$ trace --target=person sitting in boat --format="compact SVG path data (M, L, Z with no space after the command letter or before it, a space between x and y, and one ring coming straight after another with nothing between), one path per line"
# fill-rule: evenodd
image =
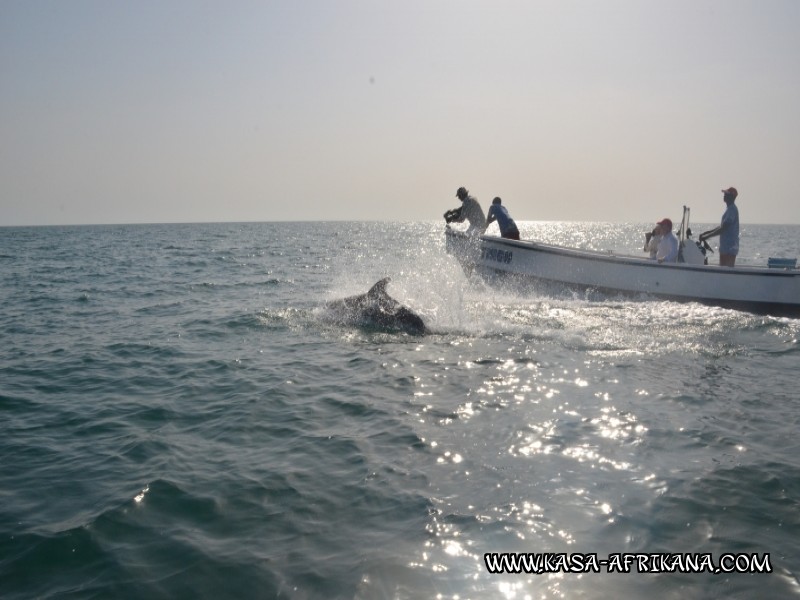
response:
M708 231L702 233L699 237L700 242L704 242L711 237L720 236L719 247L719 252L720 266L725 266L734 267L739 248L739 214L735 201L738 195L736 188L731 187L722 191L724 195L723 199L727 207L722 217L720 226Z
M456 222L460 223L467 220L470 224L466 234L475 235L482 234L485 230L487 226L486 219L479 203L474 197L470 196L466 188L460 187L457 191L456 195L462 203L461 208L450 210L445 213L445 219L448 223L452 222Z
M672 222L669 218L665 218L660 221L657 224L661 238L658 244L656 256L656 260L660 263L673 263L677 262L679 251L679 242L672 230L673 226Z
M643 251L649 253L649 259L655 260L657 256L658 245L661 240L660 226L656 226L652 232L645 233L646 241Z
M495 197L488 212L487 219L487 227L495 221L497 221L502 238L520 240L520 235L517 226L505 207L501 203L501 197Z

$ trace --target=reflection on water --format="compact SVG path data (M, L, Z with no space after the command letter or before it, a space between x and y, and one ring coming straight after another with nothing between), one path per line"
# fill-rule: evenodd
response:
M0 596L14 598L92 595L97 597L449 598L800 598L800 467L798 463L796 382L800 320L778 319L695 305L532 290L522 295L472 282L444 252L441 223L303 223L72 229L7 234L0 272L8 297L0 306L4 321L1 455L15 457L0 468L1 488L9 501L0 504ZM770 552L777 572L769 576L639 574L488 573L484 556L503 552L538 553L707 552ZM383 276L392 276L391 295L421 314L434 333L420 338L322 322L318 313L325 300L363 292ZM638 253L648 224L522 223L522 231L559 244ZM746 261L774 253L799 255L797 227L776 247L774 231L745 228Z
M419 375L418 387L425 393L419 424L442 469L432 480L437 509L431 520L430 539L417 566L433 570L456 587L437 597L575 598L636 597L653 594L661 580L606 575L488 575L482 558L486 552L636 552L651 547L654 537L651 527L669 529L685 521L710 539L713 530L692 514L692 504L679 504L670 522L648 523L661 498L673 494L687 471L714 465L717 443L704 439L702 449L693 441L692 425L701 416L675 405L701 406L709 389L732 375L726 360L748 357L747 345L729 332L757 330L777 320L705 306L619 300L601 303L493 294L465 291L456 309L470 316L479 332L488 314L504 333L475 341L450 342L456 356L444 375L429 373ZM780 339L796 338L796 323L778 325Z

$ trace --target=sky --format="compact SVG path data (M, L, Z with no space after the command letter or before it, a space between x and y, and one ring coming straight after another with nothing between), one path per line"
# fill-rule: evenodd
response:
M742 223L800 223L800 2L793 0L147 0L0 0L0 225L338 220L434 220L458 204L455 189L465 185L486 209L498 195L516 220L651 222L667 216L679 222L684 204L692 207L692 222L718 222L724 209L720 189L736 186Z

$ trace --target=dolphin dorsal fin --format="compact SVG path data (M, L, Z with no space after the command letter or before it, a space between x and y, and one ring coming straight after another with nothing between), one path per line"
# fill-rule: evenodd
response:
M375 284L370 289L367 293L367 296L371 297L382 296L387 294L386 287L391 280L390 277L385 277L387 278L382 279Z

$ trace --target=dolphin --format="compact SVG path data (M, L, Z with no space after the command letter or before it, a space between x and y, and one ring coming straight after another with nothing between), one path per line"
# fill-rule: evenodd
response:
M335 322L351 325L364 326L403 332L413 335L425 335L428 331L422 318L390 296L385 289L391 279L387 277L377 282L366 293L328 302L326 307Z

